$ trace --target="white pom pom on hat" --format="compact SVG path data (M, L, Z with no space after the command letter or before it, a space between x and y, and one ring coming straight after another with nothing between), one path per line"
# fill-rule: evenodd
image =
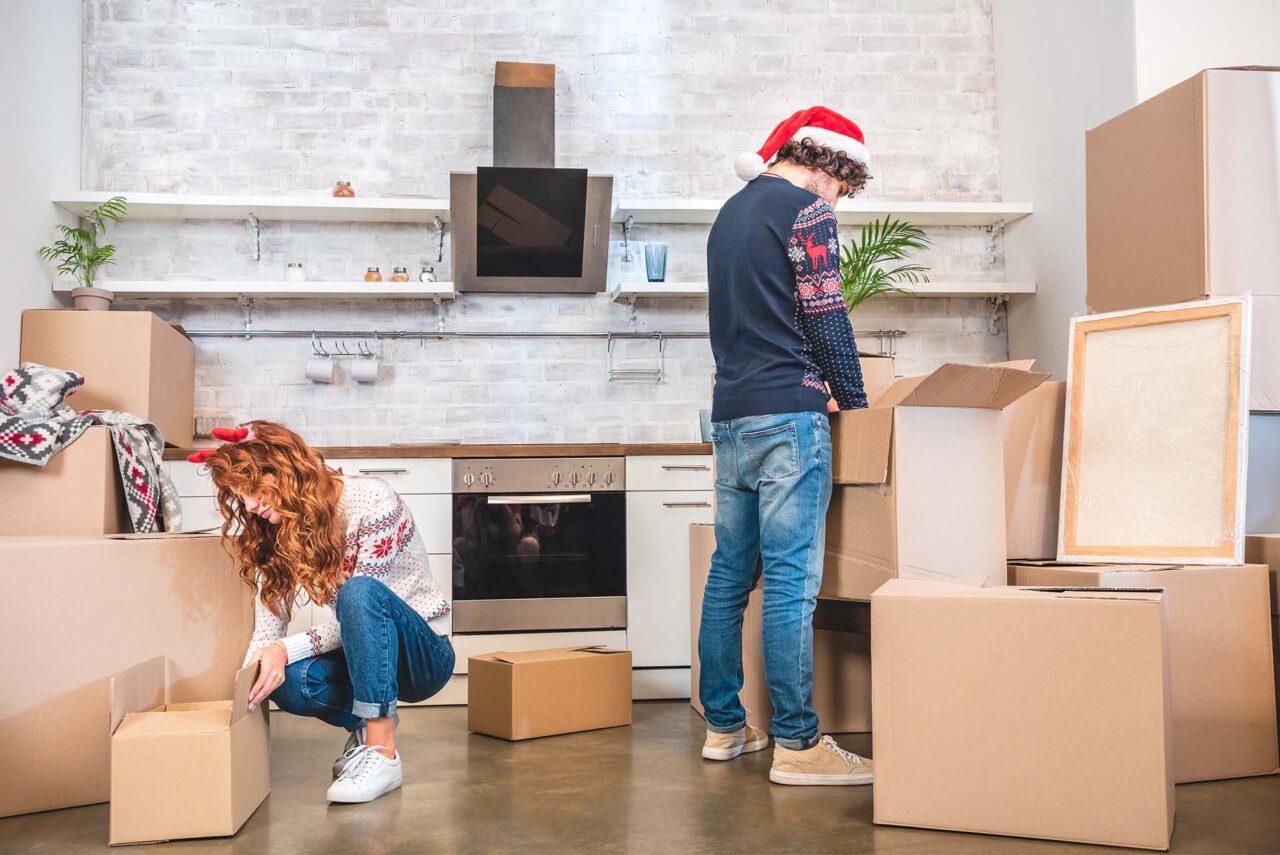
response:
M797 112L776 126L760 150L739 155L734 162L735 173L742 181L751 181L765 171L766 165L788 141L808 138L869 167L870 162L863 132L856 123L825 107L815 106Z

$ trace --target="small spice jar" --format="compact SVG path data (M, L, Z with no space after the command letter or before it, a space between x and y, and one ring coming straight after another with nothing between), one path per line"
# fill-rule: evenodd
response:
M419 276L419 281L424 283L437 281L437 277L433 266L423 263Z
M405 267L401 266L397 266L393 268L393 273L390 278L390 281L395 282L409 282L409 276Z
M364 281L369 282L382 282L382 276L379 267L369 267L364 277Z
M289 262L286 267L285 276L285 281L301 282L306 281L306 274L301 262Z
M349 181L338 180L332 191L332 197L342 197L347 198L354 197L356 194Z

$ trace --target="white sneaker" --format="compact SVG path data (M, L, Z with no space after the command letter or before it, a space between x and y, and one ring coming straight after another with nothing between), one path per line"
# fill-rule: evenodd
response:
M363 745L353 749L353 754L339 776L327 790L328 801L342 803L362 803L371 801L402 786L402 765L399 753L394 759L388 759L376 749L382 746Z
M346 764L354 755L356 749L366 744L367 739L366 732L366 726L362 723L356 730L351 732L345 745L343 752L332 764L332 778L336 779L341 773ZM400 722L399 714L393 714L394 725L397 729Z

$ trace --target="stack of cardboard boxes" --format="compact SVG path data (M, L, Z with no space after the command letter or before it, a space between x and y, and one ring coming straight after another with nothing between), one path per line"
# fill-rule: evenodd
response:
M147 774L112 769L114 723L110 710L124 703L144 716L155 704L112 694L111 678L157 656L167 657L158 697L174 710L232 698L233 685L253 628L253 600L216 535L131 535L107 428L92 428L42 468L0 461L0 567L13 608L0 628L0 645L22 654L10 657L0 687L0 748L11 767L0 783L0 816L113 800L124 807L138 799ZM87 381L68 403L78 409L100 408L129 412L155 423L172 443L191 444L194 391L194 346L184 334L147 312L41 311L24 312L20 360L79 371ZM210 833L207 826L181 825L200 811L149 811L146 815L169 822L162 830L137 821L120 824L113 806L112 843ZM267 793L265 764L237 789L237 798L258 804ZM127 727L134 738L145 729L141 720ZM181 789L181 777L167 784Z
M1280 410L1280 351L1268 331L1280 316L1280 164L1266 151L1270 136L1249 126L1266 119L1280 71L1209 70L1087 134L1089 285L1090 316L1073 320L1071 370L1066 382L1046 382L1026 364L944 366L926 377L897 381L866 409L833 417L834 489L827 527L822 599L871 604L870 618L845 610L842 629L869 629L876 823L1167 849L1175 814L1174 783L1270 774L1277 770L1276 571L1280 566L1280 534L1250 537L1246 564L1244 508L1249 412ZM764 696L751 613L744 628L744 698ZM695 589L705 577L714 540L694 527L691 557ZM815 640L815 703L828 682ZM844 684L859 696L844 705L864 707L867 680ZM841 727L818 706L824 730Z

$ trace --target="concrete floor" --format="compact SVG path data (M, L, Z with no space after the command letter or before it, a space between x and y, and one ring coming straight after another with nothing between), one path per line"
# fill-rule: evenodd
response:
M464 708L420 708L404 710L400 738L407 774L404 788L369 805L329 807L324 800L329 765L341 748L343 736L315 720L273 715L273 793L235 838L174 842L155 849L164 853L493 852L531 853L824 852L965 853L1104 852L1102 847L873 826L871 788L789 788L767 782L770 750L727 763L704 762L697 753L703 736L701 719L683 702L637 703L634 726L514 744L467 733ZM1280 853L1280 776L1179 786L1173 852ZM108 806L104 804L0 820L0 852L106 852ZM870 735L841 737L844 747L870 754Z

